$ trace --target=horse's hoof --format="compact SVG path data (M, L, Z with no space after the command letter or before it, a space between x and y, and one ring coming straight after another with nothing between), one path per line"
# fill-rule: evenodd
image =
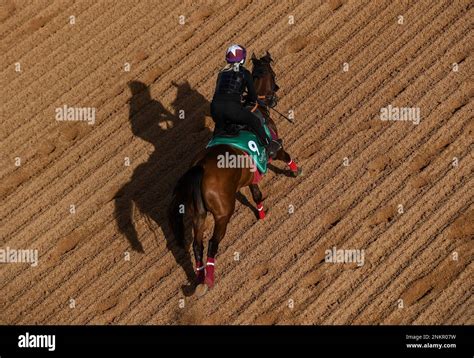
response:
M206 294L208 290L208 286L205 284L200 284L196 287L195 294L197 297L201 297L205 295Z
M292 171L292 175L293 177L297 177L303 175L303 172L301 167L297 167L299 168L295 171Z
M196 287L195 285L184 285L180 288L182 288L182 291L185 297L190 297L194 295Z

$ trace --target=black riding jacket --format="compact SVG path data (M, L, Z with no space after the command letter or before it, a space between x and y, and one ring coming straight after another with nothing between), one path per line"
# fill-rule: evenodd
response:
M239 71L234 71L232 68L228 70L223 70L218 74L215 92L213 98L216 101L231 101L240 102L243 94L246 88L248 93L247 100L254 103L258 100L251 73L243 66L239 66Z

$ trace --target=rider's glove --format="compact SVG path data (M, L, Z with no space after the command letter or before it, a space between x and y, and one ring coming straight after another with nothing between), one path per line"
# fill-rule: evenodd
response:
M257 99L257 103L261 106L266 107L267 105L263 100Z

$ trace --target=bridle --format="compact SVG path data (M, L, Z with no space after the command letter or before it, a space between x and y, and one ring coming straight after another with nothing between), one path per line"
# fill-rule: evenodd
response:
M258 75L263 75L269 73L271 74L272 78L272 88L270 93L265 95L259 95L258 98L259 99L263 100L266 105L271 108L274 108L277 104L279 99L276 93L279 89L279 87L276 83L276 76L272 69L270 68L265 68L265 70ZM256 77L260 77L255 75L254 75Z
M273 108L277 105L279 98L276 93L276 91L273 87L272 90L271 94L266 95L258 96L258 98L263 100L268 107Z
M277 105L279 98L276 93L279 89L279 87L276 83L276 75L271 67L269 62L259 62L259 67L255 67L255 63L254 61L253 76L255 79L269 73L272 77L272 87L270 93L263 95L259 95L258 99L264 102L265 106L263 110L269 117L269 109L271 109L291 123L294 123L292 119L285 115L280 112L274 108ZM252 110L253 113L257 108L259 103L257 103Z

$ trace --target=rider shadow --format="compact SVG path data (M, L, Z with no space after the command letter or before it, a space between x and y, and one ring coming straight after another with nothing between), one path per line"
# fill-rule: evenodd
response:
M171 105L175 113L171 113L158 101L151 97L149 88L143 82L133 81L128 84L132 95L129 101L129 117L132 133L136 136L152 144L155 148L147 161L136 167L130 180L119 189L115 196L115 217L119 230L128 240L133 250L144 253L144 249L139 239L133 218L134 207L141 213L150 227L150 219L156 223L162 230L165 238L167 247L173 255L175 260L183 269L189 282L194 282L195 276L193 265L189 252L189 239L185 248L177 244L168 222L167 210L171 200L171 193L180 176L189 168L193 156L204 148L209 140L211 132L205 125L205 118L209 104L205 97L190 86L188 82L181 84L172 83L178 88L176 98ZM193 289L192 285L183 287L184 294L191 294ZM187 238L190 229L188 224ZM184 112L186 116L180 116Z

